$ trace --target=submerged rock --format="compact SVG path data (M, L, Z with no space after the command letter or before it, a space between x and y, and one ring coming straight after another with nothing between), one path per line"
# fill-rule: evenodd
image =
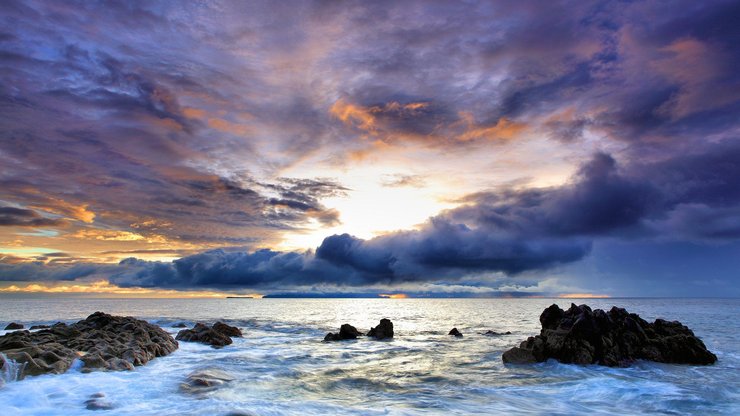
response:
M490 330L489 330L482 334L483 335L490 336L494 336L509 335L512 333L509 331L504 332L500 333Z
M5 330L16 330L23 329L24 327L24 325L18 323L12 322L13 323L9 323L5 328Z
M220 322L218 322L211 327L202 323L198 323L191 329L180 330L176 336L176 340L191 342L198 342L210 345L216 347L221 347L232 344L231 336L236 336L241 337L242 333L238 328L232 327Z
M186 328L189 326L185 323L180 322L182 323L173 324L173 328Z
M29 328L30 330L45 329L51 328L51 326L47 325L34 325Z
M135 366L143 365L152 359L170 354L178 348L177 342L167 333L155 325L130 317L113 316L100 312L96 312L85 319L71 325L58 323L47 329L42 329L36 332L22 331L13 332L0 337L0 351L13 361L26 365L21 376L51 373L63 373L69 369L75 359L79 358L83 365L81 371L86 372L96 370L131 370Z
M362 335L354 326L347 324L343 324L340 328L339 332L335 334L330 332L325 336L324 341L337 341L354 339Z
M554 304L543 311L540 317L542 328L540 335L530 337L519 346L506 351L501 358L506 363L527 363L540 362L553 358L563 363L588 364L598 364L608 366L626 366L639 359L668 363L707 365L716 362L717 357L707 350L703 342L687 327L676 321L670 322L660 319L650 324L634 313L628 313L625 309L614 307L608 312L598 309L592 311L587 305L576 306L574 303L566 312Z
M194 394L207 392L216 389L229 382L235 379L232 375L220 369L214 368L207 368L205 369L198 370L188 375L185 381L180 384L180 390L186 393Z
M372 337L378 339L378 340L382 339L393 338L394 335L393 324L389 319L384 318L380 320L379 325L371 329L367 334L368 337Z
M91 410L110 410L114 408L111 402L107 401L104 393L96 393L91 395L89 399L85 401L86 409Z
M463 335L456 327L451 330L450 331L448 334L449 335L457 337L463 337Z

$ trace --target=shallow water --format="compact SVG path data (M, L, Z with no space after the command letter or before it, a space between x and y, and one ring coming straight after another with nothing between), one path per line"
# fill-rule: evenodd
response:
M531 366L503 365L501 353L539 331L539 313L553 302L568 308L570 299L106 299L0 299L0 325L14 320L28 325L77 321L96 311L135 316L160 325L174 335L174 323L222 320L241 327L246 336L219 350L200 344L181 342L179 351L130 372L97 372L83 375L74 369L65 374L32 377L0 387L0 415L64 415L89 413L84 403L93 393L103 392L115 408L101 413L112 415L151 414L224 415L234 412L261 415L304 414L568 414L740 414L740 299L627 299L573 300L598 308L623 307L651 321L657 317L681 321L692 329L720 359L716 365L700 367L640 362L628 369L565 365L553 361ZM330 343L320 342L327 331L336 331L342 323L351 323L364 332L385 316L394 322L396 338L390 341L360 340ZM180 392L179 385L190 372L205 367L218 367L237 379L214 391L196 396ZM445 334L455 326L466 336L458 339ZM488 330L513 333L501 336L480 335Z

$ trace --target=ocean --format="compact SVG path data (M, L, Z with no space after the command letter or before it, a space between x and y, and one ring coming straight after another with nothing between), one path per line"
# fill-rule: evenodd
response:
M47 375L6 382L0 390L0 416L90 414L83 403L93 394L102 392L115 408L98 412L108 415L298 415L313 414L424 415L443 414L589 414L669 414L740 415L740 299L236 299L91 299L69 298L20 299L4 297L0 299L0 325L15 321L27 325L74 322L96 311L137 317L159 325L175 336L175 323L222 320L243 330L245 338L234 338L234 344L217 350L202 344L181 342L178 351L129 372L96 372L85 374L73 369L62 375ZM630 368L566 365L551 361L534 365L503 365L501 353L540 331L539 314L553 302L566 309L572 302L604 309L617 305L650 321L659 318L684 322L719 358L712 366L691 366L638 362ZM348 322L364 332L383 318L394 322L396 337L389 341L359 340L328 343L322 342L325 334ZM193 370L215 367L231 374L235 380L218 389L198 395L182 392L178 387ZM465 335L461 339L446 335L455 326ZM486 336L488 330L512 335Z

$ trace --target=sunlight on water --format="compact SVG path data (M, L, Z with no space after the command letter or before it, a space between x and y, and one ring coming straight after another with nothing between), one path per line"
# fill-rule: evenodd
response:
M500 354L539 330L538 314L553 301L566 308L571 301L539 299L397 299L361 299L303 300L291 299L173 300L13 300L0 305L0 322L15 320L31 324L78 320L97 310L141 317L159 325L176 335L175 323L223 319L242 328L246 336L221 350L182 341L178 351L130 372L80 374L76 369L66 374L31 377L0 389L3 415L65 415L85 412L84 400L101 391L115 407L104 414L193 414L225 415L234 412L263 415L351 413L358 414L469 414L473 413L564 414L740 414L740 386L739 300L601 299L575 302L603 308L619 305L650 320L660 317L680 320L692 328L720 358L715 366L697 367L641 362L630 368L582 367L549 362L531 366L504 366ZM360 340L330 343L321 342L325 334L348 322L364 332L385 316L393 321L397 337L389 341ZM219 388L199 395L185 394L178 387L193 370L214 367L228 372L236 379ZM445 334L455 326L465 335L459 339ZM488 329L498 332L512 331L512 335L482 336Z

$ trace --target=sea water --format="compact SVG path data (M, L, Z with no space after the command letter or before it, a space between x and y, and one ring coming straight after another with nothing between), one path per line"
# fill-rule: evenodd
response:
M551 361L534 365L503 365L501 353L540 331L538 316L552 302L568 308L570 299L12 299L0 298L0 325L14 320L29 325L63 322L71 323L97 311L138 317L156 324L175 336L177 323L223 320L242 329L245 335L221 350L197 343L180 342L179 350L128 372L96 372L85 374L73 369L62 375L47 375L6 382L0 390L0 416L89 414L84 402L96 393L104 393L113 410L97 411L109 415L184 415L385 414L396 415L437 414L715 414L740 415L740 299L623 299L571 300L598 308L623 307L651 321L657 318L679 320L691 328L720 359L714 366L691 366L638 362L630 368L566 365ZM383 317L393 320L396 336L390 341L359 340L327 343L321 341L326 333L347 322L365 332ZM181 391L179 387L189 373L199 369L216 367L231 374L235 380L213 391L195 395ZM461 339L446 335L455 326L465 335ZM482 335L488 330L513 333L499 336Z

